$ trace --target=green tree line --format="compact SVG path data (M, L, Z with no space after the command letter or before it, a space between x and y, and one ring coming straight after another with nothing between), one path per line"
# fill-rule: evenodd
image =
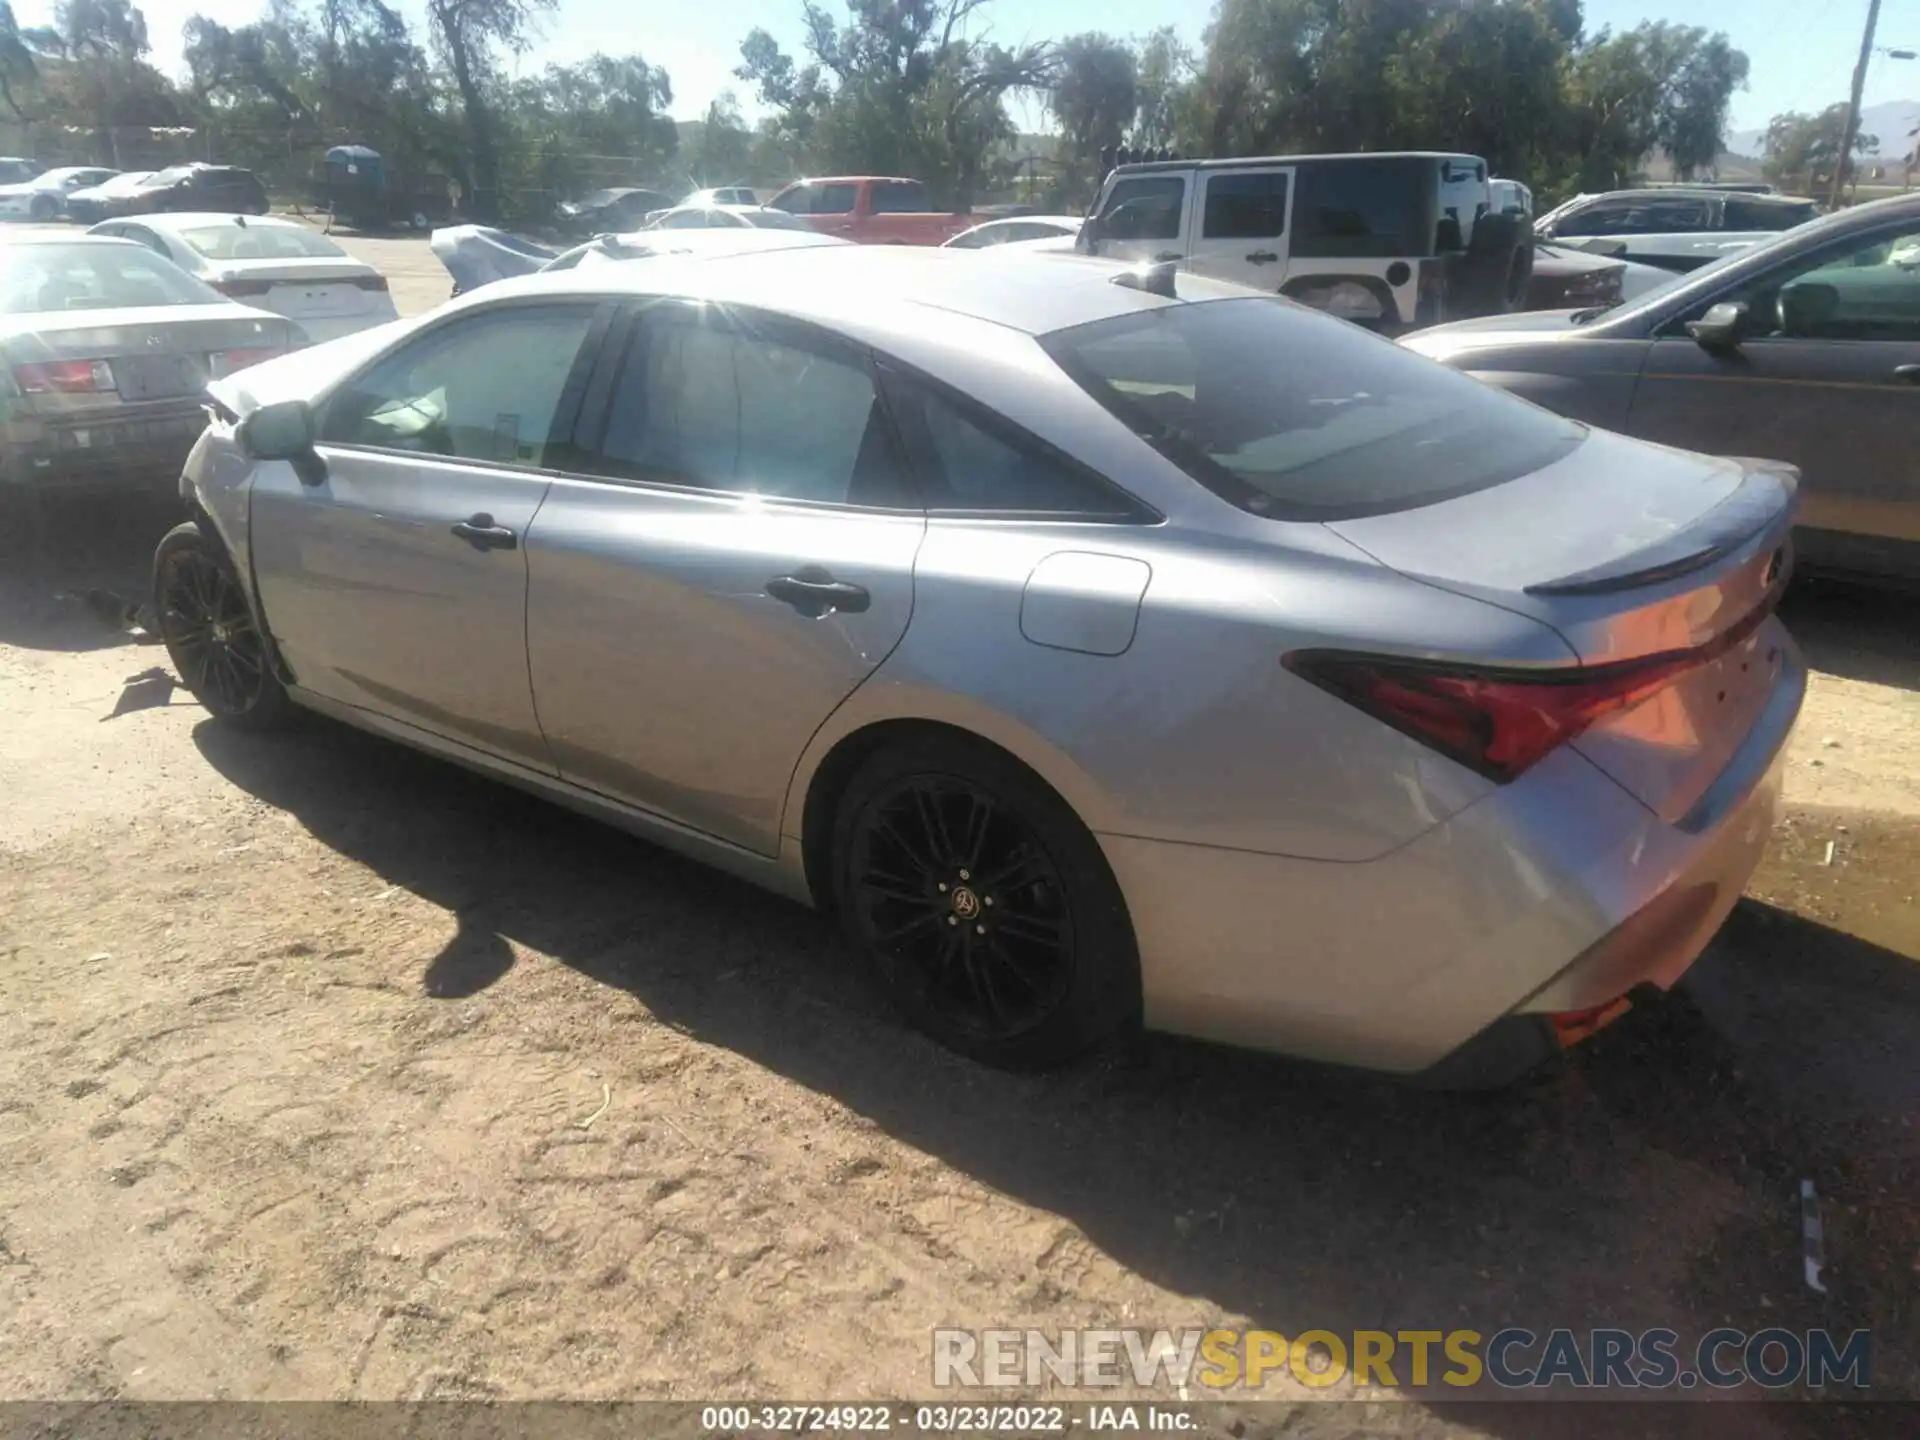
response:
M537 40L556 0L429 0L419 29L385 0L273 0L262 19L238 27L198 14L185 24L185 75L175 80L154 68L145 16L130 0L60 0L52 26L22 28L0 0L0 123L60 159L118 162L127 132L180 134L180 158L210 158L260 169L283 194L306 181L325 146L352 140L380 150L396 177L448 179L475 216L536 222L555 199L599 184L774 184L800 174L847 170L918 175L950 203L972 204L1018 187L1052 204L1078 204L1098 184L1102 150L1118 144L1169 146L1188 156L1412 148L1473 151L1546 197L1621 184L1658 150L1682 177L1709 171L1720 151L1730 97L1745 84L1749 62L1722 34L1668 22L1588 31L1579 0L1218 0L1197 50L1168 27L1138 38L1089 33L1010 46L991 40L983 0L846 0L839 10L800 0L801 45L791 53L763 29L744 36L735 73L765 117L748 125L732 92L714 99L699 122L675 125L671 76L640 53L598 56L514 79L507 64ZM1819 129L1794 115L1775 120L1780 172L1819 164ZM1022 147L1008 105L1018 96L1039 97L1054 131Z

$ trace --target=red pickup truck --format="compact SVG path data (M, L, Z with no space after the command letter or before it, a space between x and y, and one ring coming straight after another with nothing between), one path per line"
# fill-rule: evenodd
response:
M768 202L770 206L792 214L814 229L859 242L937 246L971 225L971 217L963 213L933 211L929 206L924 184L917 180L892 177L855 176L810 179L793 182Z

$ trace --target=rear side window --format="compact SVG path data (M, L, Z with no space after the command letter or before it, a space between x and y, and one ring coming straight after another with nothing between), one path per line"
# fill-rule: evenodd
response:
M812 210L816 214L846 214L854 211L857 187L851 184L827 184L815 187Z
M1429 252L1421 190L1423 162L1384 162L1305 164L1296 172L1291 255L1304 258L1387 258L1421 256Z
M1285 229L1289 177L1276 172L1210 173L1205 180L1205 200L1202 236L1211 239L1260 239L1280 237Z
M1184 178L1177 176L1140 176L1120 180L1110 190L1101 213L1101 238L1118 241L1139 240L1174 240L1179 238L1186 185Z
M1237 299L1170 305L1056 332L1043 338L1044 348L1095 400L1190 476L1244 509L1275 519L1326 521L1412 509L1514 479L1558 459L1580 443L1584 429L1343 322L1303 313L1276 299Z
M870 188L871 210L876 213L924 213L930 209L924 186L918 181L882 181L873 183Z
M1757 231L1772 232L1791 228L1815 217L1817 210L1813 204L1799 205L1757 202L1745 199L1731 198L1725 202L1723 228L1730 231Z
M1109 484L988 411L890 369L885 372L887 395L905 440L928 509L937 512L1010 514L1113 521L1147 518L1141 507Z

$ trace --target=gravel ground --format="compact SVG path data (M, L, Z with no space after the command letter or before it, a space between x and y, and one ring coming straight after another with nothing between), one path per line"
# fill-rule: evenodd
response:
M67 597L90 583L136 587L163 514L91 508L62 516L50 551L0 562L0 1341L0 1398L882 1397L926 1394L934 1325L1358 1328L1871 1326L1877 1391L1920 1398L1920 1047L1920 619L1881 595L1804 587L1788 610L1818 672L1793 749L1786 821L1748 899L1682 994L1605 1032L1564 1067L1504 1096L1453 1099L1294 1064L1163 1040L1061 1077L1013 1078L965 1065L900 1029L845 972L831 930L809 914L544 804L321 721L272 739L227 735L170 687L163 651L128 644ZM1589 1407L1502 1405L1464 1413L1395 1409L1391 1432L1525 1437L1606 1432ZM1811 1404L1760 1413L1689 1405L1657 1432L1739 1436L1862 1433L1878 1420ZM349 241L388 271L404 309L437 300L444 280L421 241ZM1802 1285L1796 1190L1806 1176L1825 1197L1830 1294ZM1351 1413L1306 1406L1288 1434L1366 1434Z

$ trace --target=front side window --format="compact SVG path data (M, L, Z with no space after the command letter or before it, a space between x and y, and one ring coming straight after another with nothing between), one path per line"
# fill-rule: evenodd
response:
M608 407L605 431L593 469L608 476L737 493L826 503L897 504L904 491L890 433L863 354L786 325L760 323L748 314L725 318L662 304L642 315Z
M540 468L545 461L562 395L593 320L592 306L511 307L467 318L409 342L351 381L327 403L318 431L322 442L406 451L450 458Z
M871 207L874 213L924 213L930 209L924 185L916 181L878 181L871 184L870 191Z
M1277 172L1211 173L1206 182L1202 237L1209 239L1275 239L1285 232L1289 176Z
M1589 206L1564 217L1554 223L1553 232L1556 236L1573 237L1602 236L1628 232L1630 207L1617 201Z
M1197 481L1255 514L1281 519L1324 521L1410 509L1505 482L1555 461L1581 443L1583 428L1339 321L1303 313L1277 299L1251 298L1171 305L1070 328L1043 337L1043 347L1074 380L1121 422Z
M94 241L69 244L21 244L0 250L0 313L14 314L180 305L222 304L225 298L175 265L136 245Z
M800 185L792 187L778 195L770 203L771 207L796 215L812 213L813 186Z
M1100 238L1118 241L1158 240L1177 240L1181 232L1181 221L1185 200L1186 180L1178 176L1140 176L1120 180L1110 189L1100 216Z
M857 187L851 184L827 184L816 187L812 212L816 214L851 214L855 208Z
M1735 292L1714 297L1717 301L1733 301L1746 304L1748 333L1751 337L1829 341L1871 341L1920 344L1920 223L1895 233L1841 242L1761 276Z

